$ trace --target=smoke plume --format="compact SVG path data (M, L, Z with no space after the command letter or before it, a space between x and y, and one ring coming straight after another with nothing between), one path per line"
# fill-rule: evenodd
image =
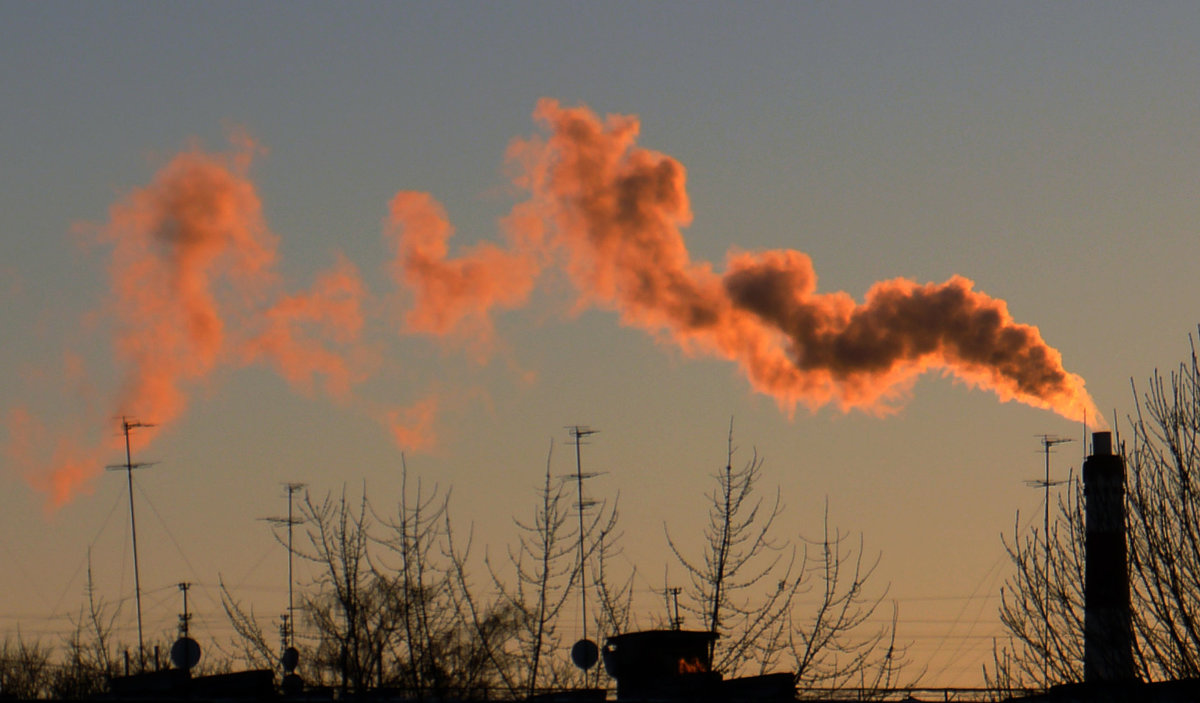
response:
M936 369L993 393L1075 419L1099 416L1081 378L1064 370L1059 352L1047 345L1036 328L1014 322L1004 302L974 290L971 280L957 276L937 285L898 279L874 284L861 304L845 293L817 293L817 278L808 255L796 251L730 252L722 275L708 263L691 261L681 232L691 221L684 166L668 156L636 146L639 124L632 115L600 118L585 107L566 108L552 100L542 100L533 114L548 132L542 137L514 142L509 152L520 173L515 182L531 196L508 222L527 229L513 241L540 246L536 259L559 261L579 292L579 304L615 310L623 324L640 328L692 355L714 356L737 363L756 390L770 395L789 412L799 404L815 409L832 402L843 408L885 413L921 373ZM454 323L469 312L482 318L493 308L523 301L526 289L517 278L508 278L504 287L424 284L410 320ZM424 259L402 246L400 267L411 272L434 261L438 272L464 272L486 260L506 260L504 253L482 248L459 259L445 259L448 225L438 219L436 245ZM413 325L431 333L444 333L449 324ZM538 273L535 267L509 267L506 273ZM475 325L490 331L484 319Z
M409 407L391 409L385 413L384 421L398 446L416 450L428 450L436 444L437 439L433 425L439 404L438 397L434 395L428 395Z
M404 320L409 331L438 335L454 334L475 341L481 356L485 356L494 333L489 313L495 308L516 308L526 303L539 269L531 254L515 250L508 251L489 243L482 243L458 258L448 259L448 241L454 232L441 205L426 193L403 191L392 198L385 234L392 240L397 255L391 272L396 283L411 289L415 301Z
M360 337L365 322L360 305L366 293L356 268L348 260L339 259L334 268L320 275L311 291L282 297L262 313L258 320L265 328L242 347L245 363L264 358L274 365L279 373L294 386L305 391L312 391L316 376L324 376L326 393L337 400L348 400L353 386L366 380L366 372L353 363L354 344Z
M164 425L176 419L187 405L187 384L200 381L210 373L226 351L227 322L220 303L216 287L225 281L240 288L241 300L254 299L270 284L270 269L275 257L275 240L264 223L257 191L244 173L251 159L248 150L226 157L194 150L178 155L159 172L151 184L132 193L112 208L105 234L114 247L110 273L114 297L111 310L117 325L116 350L128 370L117 413Z
M311 391L318 375L324 378L324 391L339 401L349 399L352 386L365 378L358 341L364 320L360 308L365 292L354 265L341 259L306 292L286 294L275 271L277 238L267 228L257 192L247 173L257 146L243 137L231 154L208 153L196 147L174 157L144 186L133 190L111 207L108 222L98 230L101 241L113 247L109 271L111 293L104 310L113 323L113 353L124 374L120 390L96 421L109 440L89 443L70 433L51 439L25 410L9 417L9 453L18 452L30 483L47 491L53 507L67 502L98 473L116 445L110 438L119 417L130 418L149 425L131 437L138 449L185 413L191 394L222 367L235 368L259 361L271 365L298 390ZM50 457L35 469L33 457Z
M690 257L682 233L692 220L683 165L668 156L637 146L639 123L633 116L599 117L588 109L542 100L533 114L544 132L509 145L516 186L529 194L503 221L506 244L482 243L451 257L453 229L443 208L428 194L402 190L390 202L383 230L394 251L390 274L412 303L404 315L404 330L467 344L484 361L495 339L493 314L526 306L542 274L561 270L577 291L575 310L592 307L614 311L622 324L638 328L691 356L715 357L737 364L755 390L772 396L785 411L828 405L880 413L893 409L920 374L934 369L996 394L1075 419L1100 417L1079 376L1065 371L1060 354L1043 340L1037 328L1014 322L1004 302L980 292L964 277L922 284L900 278L876 283L859 303L845 292L821 293L810 257L798 251L729 251L723 272ZM408 405L362 403L353 390L367 379L373 357L364 341L366 290L354 265L341 257L305 292L286 292L275 269L277 237L269 231L248 170L257 147L245 138L231 154L214 154L195 148L177 155L147 183L113 205L99 237L112 248L107 316L114 326L114 354L124 374L121 388L95 425L111 428L121 416L156 425L136 437L139 447L185 412L191 394L219 369L266 363L302 393L319 388L331 398L363 407L404 447L431 447L439 398L431 393ZM53 439L28 411L10 412L6 453L57 506L84 489L116 446L111 435L91 443L66 435Z

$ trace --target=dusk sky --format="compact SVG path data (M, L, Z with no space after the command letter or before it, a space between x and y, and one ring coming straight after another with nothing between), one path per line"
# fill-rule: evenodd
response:
M181 581L189 581L198 640L229 648L218 580L269 623L286 607L286 556L262 518L287 511L282 482L305 482L314 494L363 490L383 510L397 502L402 454L412 477L452 492L451 513L480 555L502 558L534 504L551 442L556 475L575 469L566 426L596 428L583 454L591 497L619 501L626 570L637 568L638 626L661 622L663 578L684 585L663 533L698 551L712 475L723 466L731 417L740 463L759 452L764 496L782 492L781 538L819 537L823 513L881 559L870 586L899 605L899 635L927 686L980 685L998 625L999 589L1009 570L1000 536L1041 516L1042 433L1074 438L1051 457L1056 478L1078 470L1084 451L1083 408L1120 432L1134 407L1131 385L1185 358L1200 299L1200 7L1193 3L163 3L0 2L0 329L0 481L0 631L57 644L84 602L89 547L97 592L112 604L132 597L127 495L118 432L121 415L157 425L139 433L135 490L147 636L173 638ZM122 610L120 637L136 643L132 602Z

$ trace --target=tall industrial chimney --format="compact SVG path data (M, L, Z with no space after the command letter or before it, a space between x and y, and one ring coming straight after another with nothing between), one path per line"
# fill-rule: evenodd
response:
M1084 461L1083 472L1085 500L1086 549L1084 639L1084 679L1086 683L1126 682L1135 680L1129 582L1127 564L1124 494L1125 465L1121 456L1113 454L1111 432L1095 432L1093 436L1093 453Z

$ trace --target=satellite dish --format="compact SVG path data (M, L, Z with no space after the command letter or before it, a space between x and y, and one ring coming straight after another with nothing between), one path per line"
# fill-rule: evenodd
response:
M282 666L285 672L289 674L293 673L298 666L299 654L298 650L294 647L289 646L284 652L281 659Z
M282 687L285 694L292 695L299 694L303 689L303 681L299 675L292 673L284 676L282 682Z
M599 650L596 643L588 639L581 639L574 644L571 649L571 659L576 666L584 670L589 669L595 665L598 660Z
M197 664L201 656L201 649L198 643L189 637L182 637L175 641L170 650L170 658L172 662L177 668L184 669L191 669Z

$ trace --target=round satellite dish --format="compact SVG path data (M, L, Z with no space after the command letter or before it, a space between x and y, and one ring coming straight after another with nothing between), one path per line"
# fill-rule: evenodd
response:
M289 647L283 651L283 657L280 663L283 663L283 670L290 674L296 670L296 666L300 665L300 651L293 647Z
M285 694L292 695L299 694L303 689L303 682L300 676L292 673L284 676L282 682L282 687Z
M599 652L597 644L589 639L581 639L574 644L571 649L571 658L574 664L578 667L585 670L589 669L597 663Z
M197 664L201 656L201 649L198 643L189 637L182 637L174 642L170 651L170 658L172 662L177 668L184 669L191 669Z

